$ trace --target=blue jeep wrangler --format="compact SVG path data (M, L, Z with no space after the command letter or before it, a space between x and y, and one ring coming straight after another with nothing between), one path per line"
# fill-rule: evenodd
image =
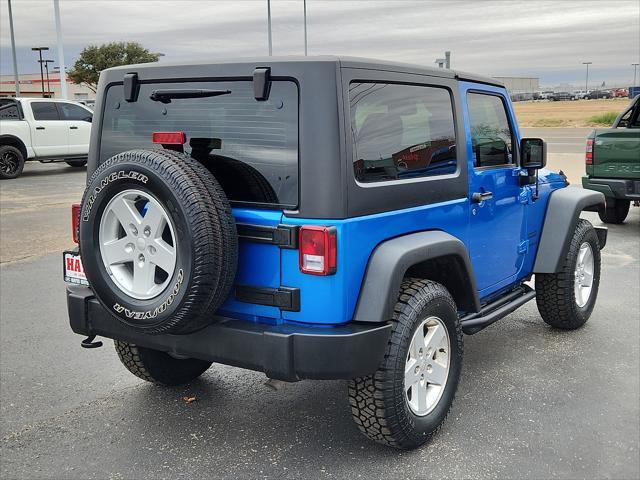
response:
M437 431L450 410L461 372L464 334L475 333L535 298L543 321L558 329L576 329L588 321L596 302L606 230L579 218L582 210L596 210L605 201L601 193L568 187L564 175L545 170L546 146L541 139L521 138L506 89L493 79L446 70L352 58L318 57L172 65L147 64L108 69L101 74L92 131L86 191L73 219L80 250L65 253L68 307L72 330L85 336L83 347L100 346L94 336L112 338L124 366L143 380L171 386L194 380L216 362L264 372L270 378L289 382L304 379L349 379L348 394L354 420L364 434L381 443L405 449L418 447Z

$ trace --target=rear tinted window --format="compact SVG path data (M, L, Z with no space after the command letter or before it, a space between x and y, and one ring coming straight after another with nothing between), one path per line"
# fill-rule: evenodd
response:
M298 93L296 84L288 81L273 81L268 101L255 101L252 81L234 81L230 82L200 82L147 84L141 85L138 100L131 103L124 101L122 86L112 86L107 91L100 148L101 162L122 151L139 148L152 148L152 132L183 131L188 138L183 150L200 161L215 175L231 201L294 207L298 202ZM160 89L200 89L231 90L231 94L202 98L171 99L170 103L150 100L151 92Z
M59 115L54 102L31 102L31 107L35 120L45 121L46 120L59 120Z
M445 88L396 84L352 82L349 91L351 115L351 130L354 148L354 171L356 179L360 182L367 183L456 173L457 165L455 130L451 95Z

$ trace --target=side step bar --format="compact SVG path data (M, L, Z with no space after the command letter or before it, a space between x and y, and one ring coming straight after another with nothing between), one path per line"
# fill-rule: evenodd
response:
M479 313L472 313L461 318L461 325L464 333L470 335L475 334L500 319L511 313L524 304L536 297L536 291L526 285L523 285L515 290L506 294L483 307Z

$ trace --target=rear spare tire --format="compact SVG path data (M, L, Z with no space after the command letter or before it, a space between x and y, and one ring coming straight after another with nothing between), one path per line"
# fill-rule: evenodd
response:
M214 313L228 295L236 272L237 258L237 235L228 200L215 178L193 159L185 155L159 150L134 150L118 154L103 163L92 176L83 197L80 218L80 250L86 275L98 299L113 316L135 330L145 333L186 333L196 331L212 322Z

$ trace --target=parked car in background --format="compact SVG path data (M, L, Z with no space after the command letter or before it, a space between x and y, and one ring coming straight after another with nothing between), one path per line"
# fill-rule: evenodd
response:
M585 98L590 92L590 90L578 90L573 92L574 98L574 100L578 100L585 99Z
M569 92L564 91L562 92L556 92L552 94L549 98L550 100L555 101L574 100L574 96L573 94Z
M607 90L594 90L587 94L585 98L588 99L608 99L613 98L611 91Z
M552 91L543 91L541 92L540 93L540 98L543 99L547 100L555 93Z
M586 174L582 179L583 188L602 192L605 196L605 205L600 207L598 212L602 222L618 224L623 222L627 216L632 200L636 205L640 204L640 95L638 95L624 111L617 118L610 129L596 129L587 137L586 164Z
M629 93L628 89L624 88L620 88L612 91L612 94L614 98L627 98L629 94Z
M86 164L93 111L78 102L53 99L29 98L13 98L0 101L0 179L10 179L18 177L22 172L26 161L33 160L44 162L64 161L71 166L80 167Z

